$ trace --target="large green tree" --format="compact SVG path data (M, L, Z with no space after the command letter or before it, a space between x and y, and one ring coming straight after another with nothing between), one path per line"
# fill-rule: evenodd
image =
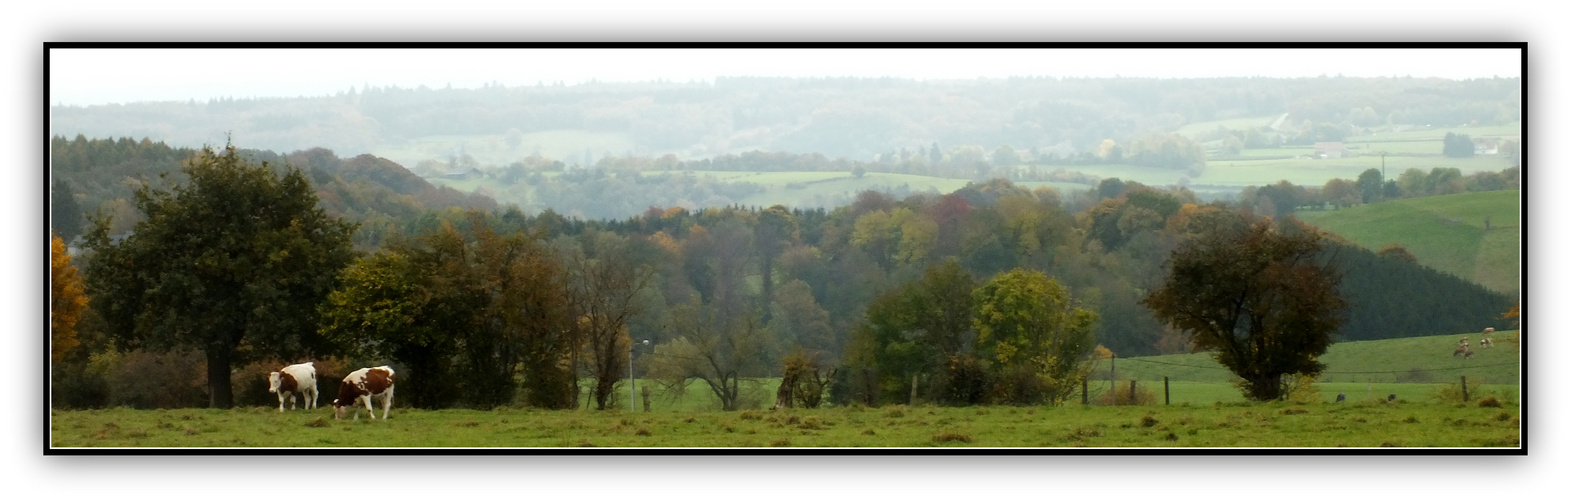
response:
M290 359L325 351L329 347L316 332L316 308L334 286L338 271L352 260L350 236L356 226L325 215L306 177L297 169L286 166L281 174L267 164L241 158L232 144L220 152L208 147L181 166L190 181L184 184L167 183L165 190L147 184L136 191L136 206L146 217L122 240L111 239L109 218L94 217L86 243L93 253L86 270L88 288L118 349L128 350L142 347L166 351L180 347L204 351L211 408L232 407L231 367L263 356Z
M1088 356L1096 345L1093 330L1098 318L1096 313L1079 307L1072 299L1067 289L1040 271L1017 269L996 276L974 291L975 308L974 325L977 332L979 349L993 365L996 378L994 400L1014 404L1061 404L1079 385L1089 371Z
M1277 224L1270 219L1237 212L1216 212L1203 231L1173 252L1164 281L1141 301L1160 319L1189 334L1197 349L1212 351L1217 361L1241 377L1245 396L1260 401L1278 399L1283 393L1282 376L1292 374L1316 377L1325 367L1317 359L1333 341L1332 335L1342 323L1347 304L1338 293L1340 275L1323 252L1324 235L1292 218Z
M914 391L947 403L964 404L981 402L980 380L968 376L958 380L956 374L977 375L971 371L955 371L957 367L975 365L971 358L971 348L975 343L975 334L972 326L974 277L954 258L927 268L921 278L878 296L869 303L864 320L852 331L848 355L850 364L875 369L884 400L908 402ZM929 380L915 391L911 390L912 378Z

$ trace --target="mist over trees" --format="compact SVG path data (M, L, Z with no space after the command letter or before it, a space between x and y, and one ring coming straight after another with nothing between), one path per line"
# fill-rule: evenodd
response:
M930 81L884 78L797 78L721 77L710 83L591 83L578 85L486 86L474 89L363 87L321 97L130 103L110 106L51 106L50 135L106 137L150 137L187 148L218 140L213 131L227 131L259 149L291 151L322 147L350 155L382 152L428 136L494 136L507 155L481 161L505 166L532 153L522 136L544 131L569 130L626 137L615 150L590 149L592 157L674 155L685 160L753 150L775 151L863 161L932 145L978 145L985 156L1004 147L1044 159L1096 154L1103 140L1136 145L1151 134L1166 134L1187 123L1287 113L1308 140L1342 140L1325 132L1391 124L1493 124L1521 120L1520 78L1466 80L1332 77L1287 79L1253 78L1163 79L1145 78L1024 78ZM1172 164L1161 149L1144 149L1151 163ZM592 165L594 160L547 153L571 164ZM400 161L447 160L448 152ZM928 149L928 156L951 155L964 152Z

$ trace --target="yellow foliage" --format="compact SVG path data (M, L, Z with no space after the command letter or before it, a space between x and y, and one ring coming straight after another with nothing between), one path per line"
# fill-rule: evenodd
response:
M88 299L84 292L84 287L78 276L76 267L71 264L71 258L62 239L55 235L51 244L51 356L54 361L61 361L65 354L78 345L76 325L87 308Z
M1094 349L1092 355L1092 359L1095 360L1109 359L1114 357L1115 353L1103 345L1098 344Z

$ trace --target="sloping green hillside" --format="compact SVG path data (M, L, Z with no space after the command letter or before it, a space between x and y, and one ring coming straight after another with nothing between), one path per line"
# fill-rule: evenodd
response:
M1469 193L1397 200L1326 212L1305 211L1298 215L1301 219L1372 250L1394 243L1402 245L1417 258L1420 264L1476 282L1490 289L1516 297L1519 289L1520 227L1520 193L1516 190Z
M1481 348L1479 332L1368 341L1340 342L1331 345L1320 359L1327 367L1319 382L1370 382L1445 383L1458 381L1460 376L1467 376L1469 381L1493 384L1515 384L1519 377L1520 356L1516 346L1509 341L1515 331L1501 331L1491 335L1497 345L1491 348ZM1117 379L1161 380L1164 375L1175 381L1227 382L1234 378L1230 371L1218 364L1209 352L1171 355L1125 358L1116 360ZM1452 355L1460 337L1468 338L1475 354L1469 359ZM1109 362L1102 360L1092 378L1106 379Z

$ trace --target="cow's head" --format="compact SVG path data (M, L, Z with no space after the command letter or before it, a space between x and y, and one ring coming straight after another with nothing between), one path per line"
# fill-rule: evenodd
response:
M344 418L346 411L350 407L346 405L341 405L339 399L335 398L332 402L332 406L334 410L334 414L335 418L340 420Z
M281 375L279 371L274 371L269 374L269 393L277 393L281 384Z

